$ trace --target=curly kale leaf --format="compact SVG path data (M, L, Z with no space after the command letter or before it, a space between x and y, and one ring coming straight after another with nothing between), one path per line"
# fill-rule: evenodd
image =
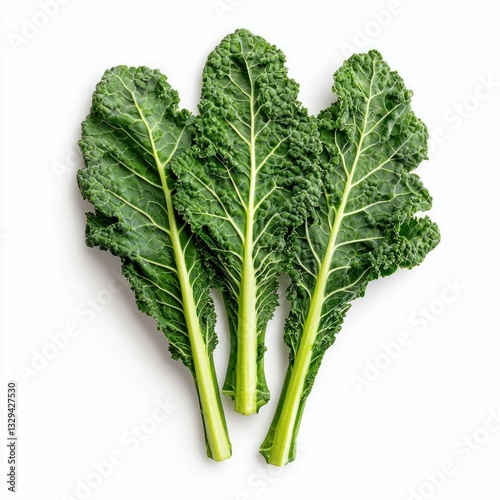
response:
M95 212L87 215L86 244L108 250L121 258L123 273L128 279L136 297L139 309L155 319L160 330L167 336L172 357L181 360L192 372L198 392L205 430L208 455L219 461L230 456L230 446L213 366L212 353L216 343L214 307L209 292L213 276L204 264L188 226L174 211L172 200L175 180L171 171L171 161L192 144L193 120L189 112L178 109L179 97L161 73L144 67L132 68L122 66L106 71L94 94L91 111L83 124L80 145L86 164L78 173L78 183L83 196L94 205Z
M188 153L179 157L173 167L180 180L175 199L176 206L210 250L211 261L216 268L217 283L224 295L231 333L231 354L224 392L235 399L235 410L245 414L253 413L269 399L263 368L264 338L266 326L277 305L277 276L287 269L290 255L287 241L292 230L304 221L319 195L319 183L317 161L320 145L316 123L297 100L298 84L287 76L284 54L274 46L245 30L239 30L225 38L209 56L204 70L200 114L196 122L195 144Z
M428 133L424 124L415 115L410 107L411 95L398 74L390 70L378 52L372 51L366 54L356 55L347 60L335 76L333 91L337 96L337 101L319 115L318 120L323 150L320 159L323 191L315 215L299 228L293 239L296 255L293 263L292 282L288 294L291 304L291 311L285 327L285 340L290 350L290 366L277 412L268 435L260 451L271 464L282 465L295 458L295 441L304 405L326 349L331 345L353 300L364 295L368 283L378 277L390 275L399 268L411 268L421 263L424 258L439 242L439 228L427 217L416 217L415 213L431 209L431 197L413 170L426 158Z

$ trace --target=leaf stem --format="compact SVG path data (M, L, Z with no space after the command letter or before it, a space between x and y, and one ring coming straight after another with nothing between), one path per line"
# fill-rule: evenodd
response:
M305 404L304 387L309 370L314 345L321 317L330 260L328 258L326 268L324 262L320 272L302 334L299 348L293 364L289 366L283 385L279 403L270 429L261 447L261 453L269 464L280 466L286 465L290 461L294 461L296 450L296 440ZM329 247L333 244L331 239Z
M235 390L235 411L245 415L256 413L258 408L257 401L257 388L258 384L257 375L257 346L256 303L256 291L255 274L251 259L245 258L245 266L243 271L240 300L238 314L238 321L236 355Z
M166 183L165 174L160 173L167 203L169 223L174 254L177 266L183 305L192 354L195 380L205 432L207 455L217 461L225 460L231 456L231 446L228 435L227 427L223 411L212 357L209 353L200 326L197 309L183 250L181 244L176 218L172 203L171 194Z
M269 430L260 448L260 452L264 457L269 465L283 466L295 459L296 455L297 441L297 437L306 400L303 398L298 397L298 393L295 393L295 399L290 406L290 384L292 372L292 367L290 364L286 374L277 408ZM295 412L290 411L291 407L297 408Z
M201 330L196 304L181 242L175 213L173 207L171 193L167 185L164 169L160 169L160 175L166 200L171 238L175 259L177 266L183 305L192 354L195 380L205 432L207 455L217 461L225 460L231 456L231 446L228 435L227 427L222 407L212 356L208 354L207 346Z

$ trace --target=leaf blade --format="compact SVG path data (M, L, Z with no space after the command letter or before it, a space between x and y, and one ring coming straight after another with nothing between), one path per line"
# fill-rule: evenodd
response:
M285 341L290 349L290 366L275 419L260 451L271 464L282 465L295 458L296 438L305 403L326 350L334 341L353 299L363 296L370 280L391 274L401 267L410 268L422 263L423 257L439 243L439 230L428 218L415 217L416 212L431 209L431 197L412 170L427 156L427 129L410 108L411 95L397 73L391 71L377 51L350 57L335 75L334 91L339 99L318 117L323 149L320 161L324 189L315 216L298 230L294 239L296 254L292 274L292 284L287 293L292 306L285 328Z
M169 340L169 348L174 358L182 361L193 372L204 420L208 455L217 460L230 457L230 445L213 367L212 353L216 343L214 327L215 313L209 291L212 281L211 273L204 264L187 225L174 211L172 200L174 181L170 167L172 159L191 144L192 118L188 112L178 110L179 97L160 72L146 68L129 68L122 66L107 71L94 93L91 113L83 125L80 144L87 167L77 172L81 194L95 206L95 214L87 214L87 244L109 250L122 259L122 268L135 294L139 309L154 318Z
M211 250L213 263L217 268L218 285L227 297L228 315L237 318L229 321L234 346L223 391L235 399L236 411L253 414L269 397L263 370L264 337L266 326L277 305L277 276L286 270L289 260L287 242L290 231L304 219L318 198L317 169L314 160L319 152L318 133L314 122L297 100L298 85L288 77L283 53L263 39L245 30L239 30L224 39L210 55L204 70L200 115L197 119L196 146L173 164L180 181L175 205Z

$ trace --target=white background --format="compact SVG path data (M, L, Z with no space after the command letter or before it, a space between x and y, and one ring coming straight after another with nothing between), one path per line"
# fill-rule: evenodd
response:
M3 378L18 380L18 499L55 500L84 498L79 481L99 482L93 466L120 452L123 461L86 496L93 499L248 500L322 498L386 500L433 498L441 500L500 499L500 433L487 416L500 410L498 216L500 81L500 4L493 0L466 2L421 0L336 2L326 1L205 0L168 2L156 0L67 0L47 19L38 0L2 1L1 211ZM314 114L331 102L332 74L350 53L376 47L414 90L414 108L435 138L430 159L418 171L436 200L430 216L441 226L442 242L420 267L370 285L366 297L354 304L336 343L327 354L305 411L299 441L301 448L296 462L282 469L266 466L257 451L273 415L287 357L281 338L286 304L268 327L267 372L273 399L257 416L245 417L233 413L230 401L224 401L234 453L232 459L220 464L206 459L194 387L187 369L169 357L167 342L150 319L138 312L128 286L113 295L108 288L119 268L118 258L84 245L84 212L92 208L81 200L74 177L82 163L76 147L82 121L89 110L92 91L106 68L120 64L159 67L182 96L182 105L196 112L203 61L225 34L244 26L285 51L291 76L301 83L301 100ZM216 354L219 379L223 379L228 350L224 319L217 324L221 339ZM405 331L411 340L388 364L382 345L396 340ZM74 322L81 332L54 353L52 338ZM152 425L157 399L176 405L166 421ZM150 433L136 448L129 439L134 426L145 426ZM6 384L2 382L1 450L4 446ZM435 488L427 477L451 461L449 476L434 474ZM353 381L371 377L358 391ZM10 498L2 478L1 495ZM3 454L0 470L7 468Z

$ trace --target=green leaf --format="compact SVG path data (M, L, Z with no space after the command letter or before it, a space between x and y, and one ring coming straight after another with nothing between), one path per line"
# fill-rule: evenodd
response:
M231 451L211 354L217 341L214 330L215 313L209 290L212 283L212 275L202 261L189 227L174 211L172 201L175 180L171 171L171 161L192 144L193 120L189 112L178 110L179 97L160 72L144 68L130 68L122 66L106 71L94 94L91 112L83 124L80 145L87 168L78 171L78 181L83 197L93 203L96 212L87 215L87 244L108 250L121 258L123 273L128 279L136 297L139 309L157 320L158 328L167 336L172 356L185 364L194 376L202 414L208 455L216 460L229 458Z
M333 88L338 100L318 116L323 151L320 160L323 190L316 213L294 235L295 257L288 297L291 302L291 311L286 323L285 340L290 350L290 363L276 414L261 451L268 463L282 466L296 457L296 438L306 399L311 389L325 351L332 344L353 299L364 295L367 285L371 280L391 274L401 267L411 268L421 263L424 258L439 242L439 229L428 217L418 218L415 213L431 209L431 197L413 170L427 155L427 129L410 108L411 92L407 90L398 74L391 71L377 51L350 57L336 74Z
M278 303L277 290L277 276L285 271L289 260L288 238L292 229L302 223L318 197L317 157L320 147L316 124L297 101L298 85L288 77L283 53L263 39L245 30L239 30L225 38L209 56L203 74L202 94L194 147L185 155L180 156L173 167L180 180L175 199L176 206L210 250L210 260L216 268L217 283L224 295L231 333L231 355L223 392L235 399L235 410L245 414L255 413L269 398L263 367L264 341L266 326Z

